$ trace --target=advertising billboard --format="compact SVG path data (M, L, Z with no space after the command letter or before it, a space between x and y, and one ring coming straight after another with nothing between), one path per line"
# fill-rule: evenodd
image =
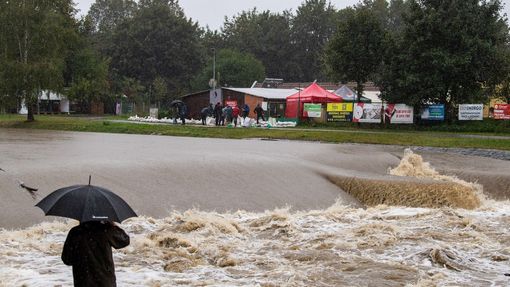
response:
M458 118L460 120L468 121L473 120L483 120L483 113L484 111L483 104L461 104L459 105Z
M360 103L356 103L354 107L353 118L353 122L366 123L380 123L381 121L381 116L382 104L374 104Z
M412 124L414 117L414 111L413 107L403 104L386 104L384 110L384 119L385 123L398 124Z
M494 119L501 120L510 120L510 104L496 104L494 107Z
M235 100L226 100L225 103L226 106L229 106L233 108L233 107L237 106L237 101Z
M444 121L445 117L445 105L443 104L436 104L432 105L428 105L423 108L421 114L421 119L423 120Z
M305 103L304 105L304 109L303 116L305 117L316 118L320 118L321 116L321 111L322 105L320 104L315 104Z
M330 122L350 122L352 119L353 107L353 103L328 103L327 106L327 121Z

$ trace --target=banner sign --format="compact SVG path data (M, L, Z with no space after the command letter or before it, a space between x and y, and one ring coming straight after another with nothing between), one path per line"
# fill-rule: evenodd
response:
M384 119L385 123L398 124L412 124L413 122L414 111L413 107L403 104L386 104L384 111Z
M381 121L381 114L382 104L374 104L360 103L356 103L354 108L353 117L353 122L366 123L380 123Z
M303 116L305 117L316 118L320 118L322 113L322 105L320 104L315 104L305 103L304 106L304 111Z
M431 105L425 106L421 113L421 119L426 120L431 120L444 121L445 115L445 108L444 104L437 104L435 105Z
M158 119L158 108L150 108L149 112L150 116L151 117L157 119Z
M510 120L510 104L496 104L494 107L494 119L501 120Z
M483 120L483 104L461 104L459 105L458 118L460 120L467 120L465 121L474 120Z
M330 122L342 122L351 121L352 119L353 107L353 103L328 103L327 106L327 121Z
M237 106L237 101L233 100L226 100L225 103L226 106L229 106L233 108L233 107Z

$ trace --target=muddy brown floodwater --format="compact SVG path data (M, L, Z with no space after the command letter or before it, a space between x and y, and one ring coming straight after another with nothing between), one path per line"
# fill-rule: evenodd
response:
M41 198L59 187L88 182L88 174L92 175L92 184L109 188L125 199L141 217L126 220L122 225L132 237L130 247L114 252L119 286L454 286L505 286L510 282L504 274L509 273L510 245L509 229L510 217L510 161L427 151L417 154L403 147L348 144L326 144L305 142L211 139L0 129L0 166L5 172L0 171L0 286L68 286L72 282L71 270L60 262L60 254L67 231L77 222L44 216L34 205ZM40 190L36 201L19 186L19 180Z

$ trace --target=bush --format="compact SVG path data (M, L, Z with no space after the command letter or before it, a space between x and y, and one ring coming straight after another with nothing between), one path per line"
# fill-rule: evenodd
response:
M476 133L491 133L510 134L510 121L504 120L485 119L482 121L459 121L457 120L450 123L438 121L421 121L414 124L400 124L382 125L378 123L361 123L361 124L349 122L334 122L322 123L306 122L302 121L299 125L301 127L348 129L360 129L375 130L379 129L384 130L395 130L426 131L453 132Z
M167 118L174 118L174 114L175 114L174 110L168 110L160 109L158 112L158 119Z

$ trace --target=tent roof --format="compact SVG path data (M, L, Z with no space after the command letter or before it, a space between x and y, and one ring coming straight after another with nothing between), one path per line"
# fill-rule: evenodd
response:
M356 99L356 94L358 94L344 84L343 86L338 89L333 93L340 96L341 96L344 101L350 102L354 102ZM366 92L363 92L363 94L358 101L363 102L371 102L371 99L366 97Z
M343 100L341 96L335 94L328 91L321 87L315 82L309 86L302 91L288 97L287 96L287 100L299 100L303 102L307 101L328 102L340 102Z

